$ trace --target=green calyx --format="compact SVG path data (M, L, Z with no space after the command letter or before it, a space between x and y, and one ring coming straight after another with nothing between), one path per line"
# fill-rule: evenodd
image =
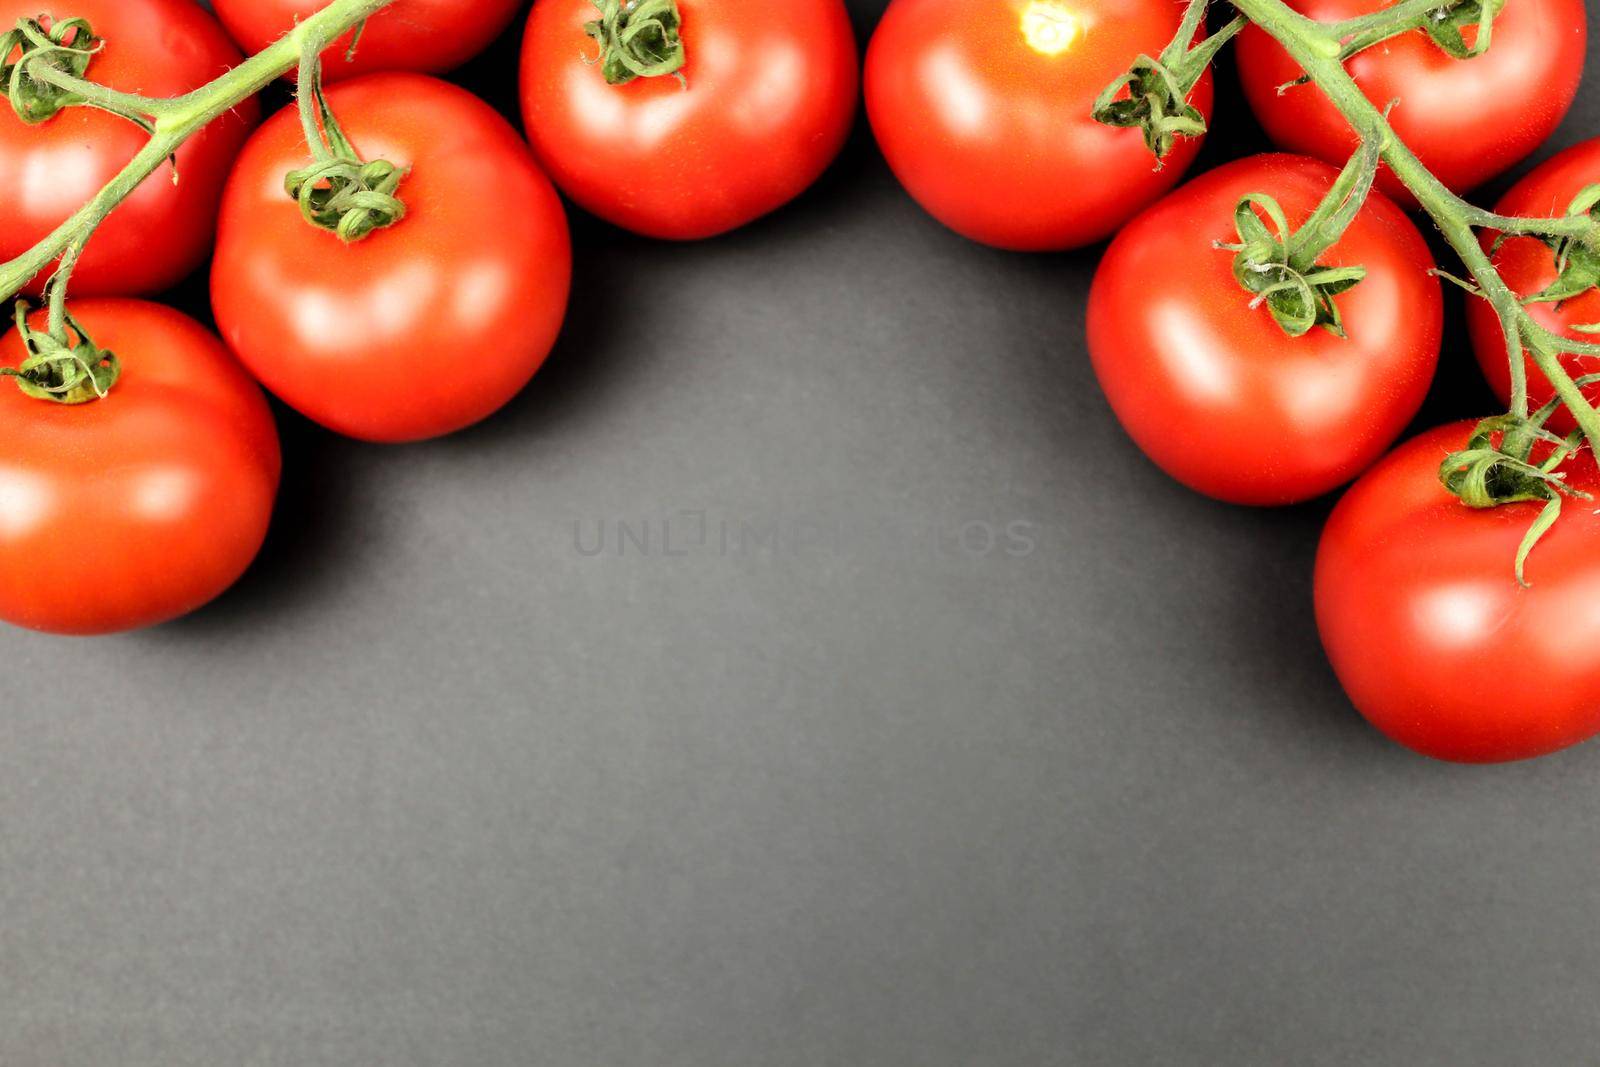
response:
M0 35L0 77L13 110L23 123L39 124L49 120L64 108L85 103L84 97L55 85L39 76L39 68L48 67L76 78L84 76L93 57L103 43L85 19L73 18L55 21L47 30L37 18L19 19L14 28Z
M322 143L312 147L317 159L309 166L292 172L285 177L285 191L296 201L306 222L334 233L345 243L360 241L377 230L396 224L406 215L405 203L396 195L407 171L385 160L363 161L336 120L319 85L314 91Z
M18 367L0 368L0 377L12 377L23 393L33 398L65 405L76 405L103 399L120 377L120 364L115 354L96 345L79 323L68 314L64 320L77 341L32 329L27 320L29 306L25 300L17 300L14 311L15 326L24 343L26 357Z
M1292 231L1282 207L1269 195L1258 193L1244 196L1235 207L1235 223L1239 241L1233 244L1219 243L1218 248L1235 253L1233 272L1241 287L1253 296L1252 306L1265 306L1287 335L1300 338L1318 327L1340 337L1346 336L1336 297L1360 283L1367 276L1364 266L1330 267L1318 264L1319 258L1337 242L1362 208L1374 182L1379 156L1379 141L1370 138L1346 167L1310 219L1297 231Z
M378 229L394 225L405 215L405 204L395 195L405 175L403 170L384 160L363 163L358 161L330 160L290 173L285 180L285 191L297 201L303 218L312 225L334 232L345 244L360 241Z
M1528 419L1510 413L1479 422L1465 449L1449 455L1440 466L1440 479L1445 488L1472 509L1489 509L1527 501L1545 505L1519 546L1514 565L1516 581L1526 588L1525 565L1534 548L1560 517L1564 497L1588 500L1590 495L1566 485L1566 474L1559 469L1581 446L1583 436L1580 430L1564 438L1545 430L1544 425L1560 404L1555 399ZM1580 388L1600 380L1600 374L1578 379ZM1543 444L1548 450L1544 460L1535 462L1535 449Z
M1204 114L1189 102L1189 96L1223 45L1246 25L1244 18L1238 18L1194 48L1189 47L1204 15L1204 5L1194 5L1176 37L1158 59L1143 54L1136 59L1130 70L1104 89L1093 105L1092 117L1098 122L1112 127L1141 129L1148 148L1160 162L1170 153L1180 137L1199 137L1208 130Z
M1096 121L1114 127L1141 129L1148 149L1160 160L1164 160L1180 137L1199 137L1207 131L1204 114L1187 100L1193 84L1184 85L1183 80L1158 60L1140 55L1129 72L1110 85L1095 102L1093 116Z
M1587 217L1594 220L1594 226L1585 234L1578 236L1543 238L1555 253L1557 277L1547 288L1526 299L1526 304L1560 303L1579 296L1600 285L1600 218L1596 218L1596 209L1600 202L1600 183L1583 189L1570 205L1567 213L1568 217ZM1600 324L1593 327L1577 327L1582 332L1600 332ZM1495 243L1497 248L1505 239L1502 235Z
M600 18L585 24L585 33L599 44L599 54L590 62L599 63L606 81L612 85L622 85L641 77L647 78L671 75L686 85L681 69L687 59L680 33L682 18L675 0L590 0L600 12Z
M1470 59L1486 53L1491 44L1494 19L1504 9L1506 0L1461 0L1461 2L1446 4L1428 14L1421 27L1439 48L1456 59ZM1469 27L1474 27L1476 31L1472 45L1466 43L1464 31Z

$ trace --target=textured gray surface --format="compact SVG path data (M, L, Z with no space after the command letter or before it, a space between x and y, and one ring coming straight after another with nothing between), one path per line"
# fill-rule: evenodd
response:
M0 633L0 1062L9 1067L422 1064L717 1067L1117 1063L1476 1064L1589 1062L1600 1025L1600 747L1510 769L1466 770L1428 764L1381 741L1349 709L1320 657L1309 608L1309 570L1325 503L1274 514L1214 506L1169 483L1124 441L1098 395L1081 346L1083 303L1094 254L1026 258L982 250L940 231L899 193L863 136L820 188L777 218L706 246L662 248L579 219L578 305L554 362L502 418L451 441L394 451L343 443L284 416L290 478L268 553L240 588L190 621L92 645ZM1427 420L1487 410L1487 396L1454 339ZM1252 123L1228 112L1208 160L1257 143ZM615 551L617 521L652 528L651 554ZM1588 89L1561 142L1600 128L1600 103ZM602 290L621 283L633 313L607 322ZM464 77L504 101L492 57ZM882 1L854 4L865 31ZM603 521L613 547L587 556Z

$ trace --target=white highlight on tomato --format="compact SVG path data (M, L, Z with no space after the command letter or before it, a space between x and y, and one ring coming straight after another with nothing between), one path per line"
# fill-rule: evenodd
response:
M1485 633L1492 633L1507 622L1508 599L1503 589L1480 582L1465 581L1454 585L1442 586L1416 602L1413 609L1420 621L1432 634L1435 643L1474 647L1481 642Z
M131 487L130 503L141 516L156 522L178 522L191 512L191 502L202 490L191 472L174 467L153 469L139 476Z
M1026 41L1031 48L1042 55L1051 56L1060 55L1068 50L1079 36L1081 28L1078 17L1064 6L1051 0L1033 0L1022 13L1021 27Z
M952 129L974 138L990 134L998 127L990 121L996 105L986 85L974 75L971 67L958 49L946 45L930 52L919 65L918 78L929 87L930 98L938 101L941 118Z
M54 491L48 481L42 477L21 469L0 465L0 534L19 537L26 535L37 525L45 522L56 505Z

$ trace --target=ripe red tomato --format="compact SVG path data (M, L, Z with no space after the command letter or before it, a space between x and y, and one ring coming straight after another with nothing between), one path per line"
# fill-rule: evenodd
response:
M532 7L522 54L521 97L525 124L535 153L560 188L586 210L628 230L656 238L694 240L727 232L785 205L811 185L838 154L852 123L858 87L858 57L849 17L842 0L789 0L753 11L742 0L680 0L684 82L668 76L642 77L622 85L610 85L593 59L599 49L583 28L599 16L591 0L542 0Z
M230 163L259 117L258 105L251 99L194 136L177 152L177 183L168 167L155 172L101 225L78 262L71 285L75 295L152 293L173 285L203 262L214 232L218 202ZM91 107L67 108L40 125L26 125L0 101L0 262L24 254L100 191L149 140L133 122ZM157 97L178 95L200 87L240 62L242 58L216 20L190 0L0 0L0 25L9 28L22 18L46 15L49 19L86 18L105 43L89 64L86 78L119 90Z
M511 127L487 105L463 90L425 75L389 73L341 83L328 90L329 103L359 153L411 169L398 190L409 211L398 223L351 245L306 223L284 191L284 174L304 166L310 157L292 106L268 120L246 146L226 190L212 279L213 305L222 335L253 373L273 392L311 419L348 436L387 443L416 440L456 431L495 412L521 389L545 360L564 318L571 273L570 238L560 200Z
M1585 0L1512 0L1494 21L1492 42L1486 53L1464 61L1447 55L1421 30L1404 34L1352 57L1346 66L1369 99L1381 108L1396 100L1390 119L1395 131L1441 181L1459 193L1499 175L1535 150L1553 133L1573 101L1581 77L1587 46ZM1341 165L1357 148L1356 134L1315 85L1301 85L1280 94L1278 88L1303 74L1292 58L1259 27L1250 26L1238 38L1238 66L1248 101L1276 144ZM1290 7L1317 21L1339 21L1388 7L1393 0L1287 0ZM1403 205L1415 205L1410 193L1385 168L1380 177L1383 189Z
M1450 761L1483 763L1535 758L1581 742L1600 732L1600 614L1592 609L1600 580L1600 517L1592 504L1571 500L1552 529L1538 542L1527 562L1528 589L1514 578L1515 553L1543 505L1527 503L1471 510L1442 488L1438 470L1447 455L1465 446L1474 424L1463 422L1438 428L1402 446L1360 480L1337 506L1323 534L1316 567L1315 596L1319 631L1335 671L1357 709L1387 736L1423 754ZM1600 495L1600 473L1587 453L1564 467L1574 488Z
M1142 54L1157 56L1178 31L1184 6L1165 0L893 0L874 34L867 55L865 84L868 113L880 148L899 180L925 209L956 232L986 244L1017 250L1067 249L1101 240L1179 181L1200 148L1200 138L1180 139L1160 168L1138 129L1104 127L1090 115L1095 98ZM1192 92L1190 101L1209 117L1213 89L1208 72Z
M107 398L71 407L27 397L10 380L0 379L0 597L0 619L53 634L103 634L153 625L191 612L229 588L252 562L266 534L278 485L281 461L276 428L261 391L215 337L191 319L161 305L126 299L75 300L72 311L97 344L120 357L122 375ZM22 342L14 329L0 339L0 366L15 367L25 358Z
M1575 197L1587 186L1600 182L1600 138L1575 146L1538 167L1511 190L1497 206L1497 213L1528 216L1564 216ZM1557 277L1556 252L1537 238L1516 237L1506 240L1492 258L1504 281L1524 298L1545 290ZM1510 368L1500 320L1487 300L1476 298L1468 300L1467 313L1473 348L1491 386L1503 402L1510 403ZM1592 290L1558 303L1539 303L1526 305L1535 320L1555 333L1576 340L1594 341L1596 336L1572 328L1600 323L1600 291ZM1530 359L1525 359L1530 404L1536 409L1553 397L1554 389ZM1575 378L1595 372L1595 361L1589 358L1565 356L1562 363ZM1576 427L1572 417L1563 406L1549 419L1548 428L1566 434ZM1591 402L1600 401L1600 384L1584 389Z
M1105 395L1130 436L1158 465L1187 486L1224 501L1256 505L1282 504L1314 498L1351 479L1379 457L1417 412L1435 369L1442 333L1442 298L1427 245L1396 205L1375 192L1340 241L1319 262L1332 266L1365 266L1368 276L1336 299L1349 336L1341 338L1321 329L1291 338L1233 277L1231 252L1214 247L1214 241L1235 241L1234 206L1247 193L1266 193L1278 200L1293 227L1304 223L1334 182L1337 172L1319 161L1287 155L1264 155L1241 160L1207 173L1154 205L1128 225L1111 245L1093 282L1088 311L1089 351Z
M521 5L521 0L398 0L372 17L364 27L353 59L346 60L353 34L347 33L324 53L324 80L330 82L379 71L402 70L441 74L459 66L486 48L509 24ZM251 53L261 51L310 16L328 6L329 0L212 0L216 12L232 37Z

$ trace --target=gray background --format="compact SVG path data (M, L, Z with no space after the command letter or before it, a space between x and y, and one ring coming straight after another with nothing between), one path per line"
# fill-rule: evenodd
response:
M897 189L862 130L824 183L789 210L726 239L684 248L641 242L581 217L574 312L551 365L500 418L450 441L394 450L346 443L282 414L289 475L267 552L239 588L189 621L93 644L0 633L0 1060L6 1067L236 1065L926 1065L1114 1063L1573 1063L1592 1060L1600 1028L1600 747L1500 770L1450 768L1409 756L1363 726L1322 661L1310 611L1309 573L1326 502L1275 513L1220 507L1171 484L1124 439L1100 398L1083 353L1083 302L1096 254L1020 257L965 244L926 219ZM1457 333L1422 424L1491 409ZM1227 72L1210 163L1260 144ZM651 552L580 553L620 520L654 531ZM502 102L511 39L461 77ZM1021 521L1034 550L983 554L983 531ZM1600 129L1600 106L1589 89L1558 142ZM737 543L744 523L789 531L777 547ZM710 542L685 550L690 510L710 520ZM852 3L864 35L884 4ZM176 297L203 314L202 287Z

